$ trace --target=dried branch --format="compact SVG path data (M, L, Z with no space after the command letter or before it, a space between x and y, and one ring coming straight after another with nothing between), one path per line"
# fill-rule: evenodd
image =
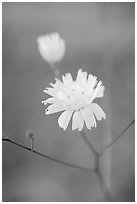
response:
M46 155L38 151L23 145L13 140L6 137L1 139L3 140L2 141L11 143L15 145L31 152L38 155L50 160L63 165L77 169L86 171L90 172L94 172L94 170L92 169L87 168L73 164L63 161L56 159L52 157Z

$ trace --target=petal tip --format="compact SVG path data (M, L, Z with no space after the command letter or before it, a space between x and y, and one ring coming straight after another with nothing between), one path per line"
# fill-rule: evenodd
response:
M45 101L41 101L42 104L46 105L48 103Z

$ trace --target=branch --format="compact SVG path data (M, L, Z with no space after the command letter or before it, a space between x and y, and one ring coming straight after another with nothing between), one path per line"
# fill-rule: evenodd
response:
M95 170L87 168L73 164L63 161L56 159L52 157L46 155L36 150L32 149L17 142L11 139L7 138L2 138L2 141L11 143L19 147L27 150L33 153L48 159L57 163L67 166L77 169L91 172L95 172L93 171Z
M99 153L99 155L101 155L109 148L123 135L135 122L135 118L121 133L110 143L102 148L102 149Z
M99 183L100 183L100 187L105 197L108 201L112 201L111 193L110 192L106 185L100 170L100 166L99 163L100 159L99 155L100 156L98 152L94 146L89 140L87 136L84 132L85 131L82 131L80 132L82 137L86 144L89 148L92 153L93 153L94 157L94 170L98 179Z
M105 182L101 173L99 169L96 173L96 175L100 184L100 187L102 191L105 196L106 199L110 202L114 201L112 199L112 198L111 194L105 183Z
M89 140L87 136L86 135L83 130L80 132L80 133L83 139L90 150L95 156L99 154L98 153L94 146L93 145Z
M101 151L99 152L96 150L94 146L90 142L86 136L86 134L82 131L81 130L81 135L86 143L87 145L93 153L95 158L95 165L94 169L91 169L76 165L66 162L62 161L46 155L40 152L28 147L21 144L13 140L6 137L1 139L3 140L2 141L8 142L13 144L21 148L25 149L38 155L43 157L60 164L71 167L77 169L96 173L96 174L101 186L101 188L104 194L108 200L108 201L112 201L112 198L110 193L106 186L99 168L99 160L101 155L117 141L134 123L135 122L135 118L118 136L117 136L110 144L109 144L103 147Z

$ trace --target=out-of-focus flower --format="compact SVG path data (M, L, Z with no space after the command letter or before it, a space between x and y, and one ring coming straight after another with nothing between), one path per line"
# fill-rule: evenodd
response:
M38 49L40 53L44 60L46 60L49 64L53 64L60 61L64 57L65 51L65 41L62 39L60 37L58 33L52 33L50 34L38 37L37 40L38 45Z
M78 129L80 131L82 130L84 126L84 121L88 129L90 129L97 126L96 122L96 118L97 120L101 120L102 118L106 119L106 116L104 112L98 104L92 102L96 98L103 97L104 93L104 86L103 86L101 81L98 82L96 77L92 75L91 74L87 75L87 72L82 72L81 68L79 71L78 69L77 77L75 81L74 82L70 73L68 73L64 76L62 76L62 81L61 81L57 79L56 80L55 84L49 83L53 87L47 88L43 91L52 97L44 101L41 102L45 104L45 105L49 103L50 105L46 109L45 113L48 114L56 113L57 112L64 111L60 116L58 119L58 123L60 127L66 130L67 127L72 116L73 114L72 123L72 130Z

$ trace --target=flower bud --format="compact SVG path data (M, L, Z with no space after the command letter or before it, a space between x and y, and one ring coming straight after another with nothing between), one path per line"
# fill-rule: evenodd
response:
M29 140L30 138L31 144L31 149L33 152L34 144L34 133L32 131L28 130L26 133L26 136Z
M44 60L46 60L49 64L53 64L60 61L64 57L65 51L65 41L62 39L60 37L58 33L52 33L47 35L41 36L39 36L37 40L38 45L38 49L40 53Z

